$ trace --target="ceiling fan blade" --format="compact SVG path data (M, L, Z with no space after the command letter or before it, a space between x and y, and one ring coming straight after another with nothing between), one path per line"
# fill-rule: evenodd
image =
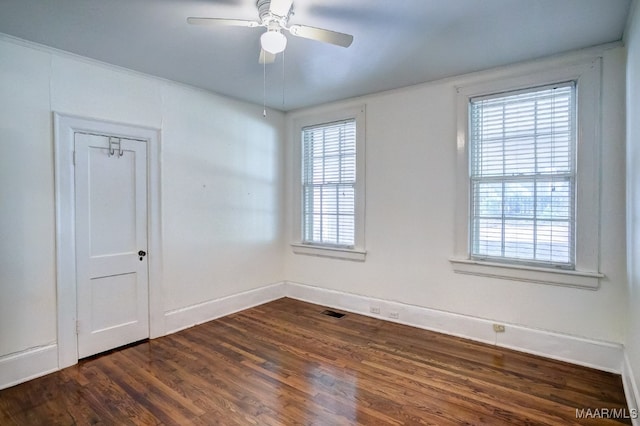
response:
M255 21L233 19L207 18L195 17L188 17L187 20L188 23L194 25L221 26L230 26L253 27L257 27L261 24Z
M287 17L292 6L292 0L271 0L270 5L270 12L274 15L281 17Z
M353 41L353 36L351 35L318 28L300 25L292 25L289 29L290 33L295 36L333 44L344 47L349 47Z
M276 56L275 54L268 52L263 49L262 48L259 57L259 64L270 64L275 62Z

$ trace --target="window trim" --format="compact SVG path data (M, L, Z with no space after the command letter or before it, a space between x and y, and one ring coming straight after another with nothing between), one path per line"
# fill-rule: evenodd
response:
M456 226L455 249L450 261L455 272L459 273L537 283L593 289L599 288L599 280L605 276L599 272L600 242L600 151L601 139L600 132L601 110L601 57L589 61L537 72L515 75L500 80L488 81L457 87L457 145ZM469 176L469 102L471 98L547 85L571 80L576 81L576 93L577 125L575 211L576 228L575 243L575 268L571 270L552 267L534 267L517 263L483 261L470 258L470 214L471 200Z
M292 131L293 149L293 186L293 225L291 246L294 253L299 254L334 258L359 261L364 261L366 257L365 240L365 135L366 128L365 123L366 112L365 106L360 106L303 115L294 118ZM303 200L302 169L303 154L302 149L302 128L351 119L355 120L356 132L356 163L354 247L337 247L333 245L328 245L304 242L303 237L302 204Z

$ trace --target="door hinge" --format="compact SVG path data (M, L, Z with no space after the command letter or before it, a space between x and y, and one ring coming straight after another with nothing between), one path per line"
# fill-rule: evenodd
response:
M76 164L76 151L73 151L72 159L74 167Z
M76 334L79 334L80 332L80 322L78 319L76 322Z

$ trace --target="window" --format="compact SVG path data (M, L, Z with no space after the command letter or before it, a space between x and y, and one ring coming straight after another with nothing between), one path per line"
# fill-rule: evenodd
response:
M600 175L599 143L601 58L595 58L582 63L564 64L557 60L555 68L539 69L519 67L524 73L501 71L501 79L478 83L458 88L458 111L456 225L455 252L450 261L455 272L503 279L595 289L603 275L599 273Z
M364 107L359 107L325 113L302 116L294 119L295 163L294 171L297 188L294 192L294 240L291 245L295 253L363 261L365 257L364 244L364 128Z
M575 81L549 86L473 98L469 104L470 112L470 188L471 192L470 227L470 258L527 263L544 266L555 266L574 269L574 240L575 160Z
M356 172L356 128L354 119L308 127L302 129L303 153L302 158L303 166L303 243L352 248L355 242L355 194Z

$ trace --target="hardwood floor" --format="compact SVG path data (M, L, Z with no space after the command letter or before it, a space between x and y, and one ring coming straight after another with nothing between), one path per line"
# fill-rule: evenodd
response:
M601 415L600 409L627 409L620 376L349 313L340 319L322 315L323 307L285 298L158 339L141 343L82 361L78 365L14 387L0 391L0 425L83 425L87 424L120 425L208 425L280 425L309 424L329 425L468 424L605 424L630 423L629 419L576 419L576 410Z

